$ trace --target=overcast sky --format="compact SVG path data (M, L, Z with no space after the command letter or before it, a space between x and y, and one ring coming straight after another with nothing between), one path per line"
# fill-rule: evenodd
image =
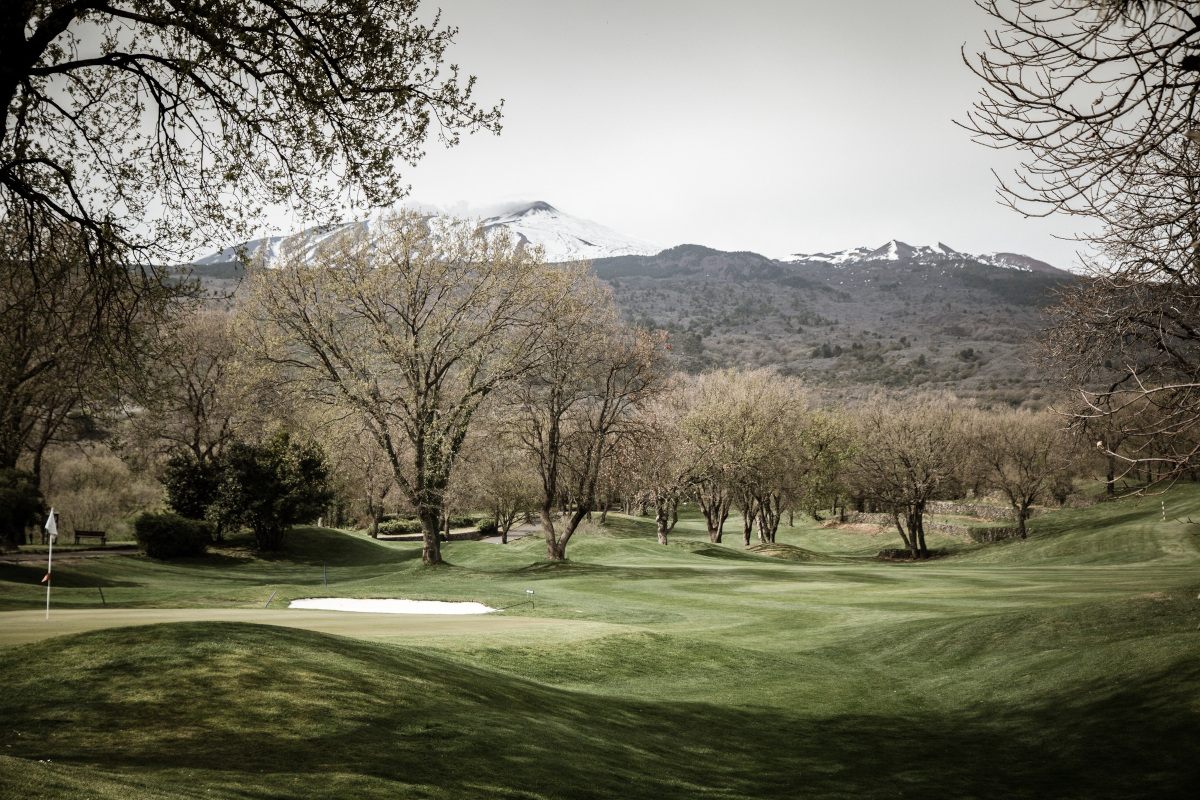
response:
M443 20L460 28L450 59L477 77L480 101L506 100L502 135L474 135L450 151L431 141L425 161L407 173L415 201L476 209L505 201L538 200L664 247L684 243L757 251L770 256L881 244L894 237L913 244L944 243L967 252L1016 250L1067 268L1078 246L1054 239L1076 230L1073 221L1027 219L998 203L991 169L1012 171L1017 155L976 145L952 120L964 117L978 91L978 81L961 62L960 47L975 53L990 20L968 0L743 0L737 3L696 0L606 0L597 3L548 0L442 0Z

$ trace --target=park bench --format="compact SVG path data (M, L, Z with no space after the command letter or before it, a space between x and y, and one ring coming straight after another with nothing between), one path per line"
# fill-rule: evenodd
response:
M77 530L74 531L74 544L80 544L80 538L86 538L99 539L100 545L106 545L107 533L103 531Z

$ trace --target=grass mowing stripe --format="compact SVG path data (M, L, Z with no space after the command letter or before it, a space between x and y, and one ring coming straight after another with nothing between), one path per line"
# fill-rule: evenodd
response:
M291 532L287 554L266 560L234 547L206 559L163 564L123 555L64 565L63 605L101 625L131 613L302 620L275 606L303 596L400 597L507 604L535 588L538 609L513 608L501 618L380 621L330 611L320 631L218 621L150 625L51 638L1 650L0 796L187 797L1086 797L1192 797L1200 775L1194 754L1200 742L1200 600L1200 539L1145 504L1126 502L1050 513L1031 522L1031 539L983 545L937 536L951 556L928 564L883 564L864 557L896 543L890 535L831 530L810 522L781 530L777 547L746 553L737 541L711 545L697 515L684 514L668 548L655 544L652 520L610 515L610 536L573 540L568 564L543 564L541 542L446 544L447 567L420 568L418 543L379 543L357 534L307 528ZM41 597L26 571L0 565L0 607L35 614ZM1166 496L1172 515L1200 515L1200 491L1188 485ZM87 594L98 581L106 585L107 610ZM319 585L323 564L329 564L330 588ZM269 612L260 609L271 590L279 592Z

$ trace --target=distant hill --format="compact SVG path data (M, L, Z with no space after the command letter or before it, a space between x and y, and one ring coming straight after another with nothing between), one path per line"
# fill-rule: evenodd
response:
M673 358L681 369L692 372L731 366L768 366L834 392L862 392L875 385L892 389L941 388L993 402L1038 405L1044 397L1046 380L1029 363L1026 344L1047 323L1042 311L1056 292L1076 279L1069 273L1017 254L968 255L945 247L914 247L896 241L884 246L778 260L747 252L729 253L688 244L650 256L597 259L593 264L598 276L611 283L615 298L630 320L671 333Z

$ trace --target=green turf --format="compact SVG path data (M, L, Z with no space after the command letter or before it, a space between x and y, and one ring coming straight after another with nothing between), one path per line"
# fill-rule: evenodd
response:
M1200 600L1200 527L1175 521L1200 518L1200 490L1190 486L1171 491L1165 524L1157 498L1055 512L1030 522L1030 540L979 544L932 534L930 544L950 554L929 564L888 564L869 557L900 542L891 536L824 529L812 522L782 528L776 546L742 550L736 520L722 546L709 543L701 519L685 513L666 548L655 543L652 520L610 515L607 535L575 539L566 564L545 564L542 542L446 544L447 567L421 568L418 543L379 543L356 534L314 529L293 531L286 555L263 560L235 547L205 559L161 563L123 554L56 566L55 609L83 610L96 625L117 624L118 611L158 607L212 614L307 596L399 597L517 603L533 588L538 606L512 606L506 617L559 619L554 625L498 625L496 616L383 635L347 618L339 633L217 621L111 628L16 645L0 621L0 797L479 797L830 797L1194 797L1200 782ZM36 609L44 600L40 565L0 565L0 612Z

